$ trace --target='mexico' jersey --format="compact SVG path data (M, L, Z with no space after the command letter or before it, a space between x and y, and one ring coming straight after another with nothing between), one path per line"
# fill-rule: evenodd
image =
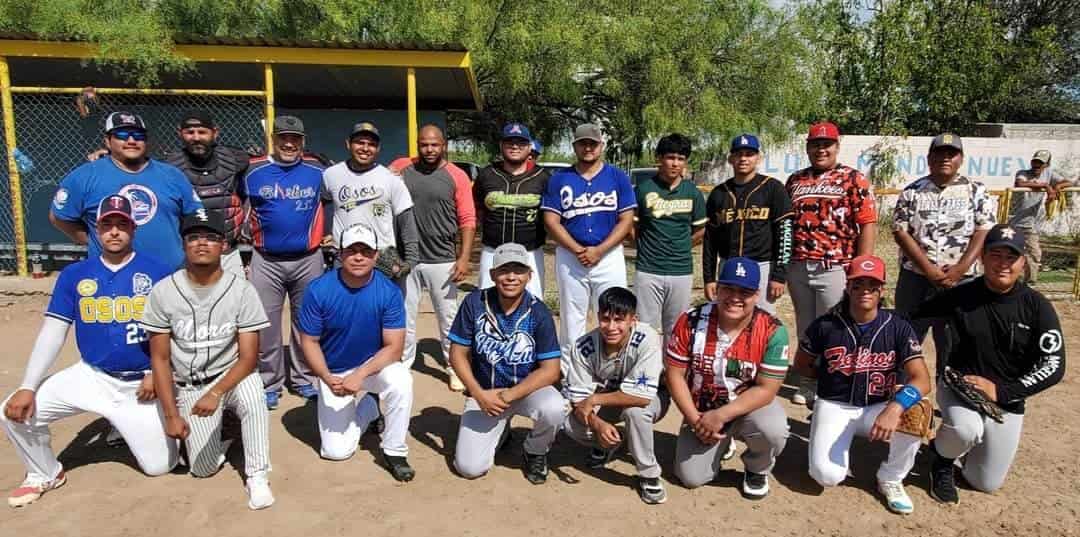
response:
M45 315L74 325L77 346L83 361L102 370L114 372L146 371L150 368L147 339L139 324L143 314L147 298L154 284L171 273L173 269L147 256L135 254L120 268L115 271L105 266L100 257L94 257L70 265L61 272L54 286L52 297L46 310Z
M605 393L620 391L629 395L650 400L655 396L663 363L661 357L661 338L653 328L645 323L637 322L631 332L626 346L613 356L605 356L603 342L599 329L594 329L577 340L571 352L571 358L566 376L566 389L571 402L580 402L595 393Z

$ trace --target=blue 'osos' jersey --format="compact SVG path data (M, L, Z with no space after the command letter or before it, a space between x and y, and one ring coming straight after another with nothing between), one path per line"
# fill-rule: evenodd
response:
M98 256L69 265L61 272L53 289L53 293L45 315L74 325L77 346L83 361L102 370L116 372L143 371L150 369L150 363L147 337L139 325L149 293L156 282L173 272L173 268L147 256L136 254L124 266L115 272L106 267Z
M491 287L484 290L475 290L467 296L459 309L448 336L452 342L470 348L472 372L483 389L508 388L517 384L539 367L539 362L561 357L553 319L547 306L526 291L518 308L508 316L504 314L498 302L497 289Z
M551 176L544 193L541 206L541 210L559 214L568 233L582 246L595 246L601 244L616 226L620 213L637 208L636 195L628 177L622 170L604 163L601 171L591 179L585 179L573 167L560 170Z

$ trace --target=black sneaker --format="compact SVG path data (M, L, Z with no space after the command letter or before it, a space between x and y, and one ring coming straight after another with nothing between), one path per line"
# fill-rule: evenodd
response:
M753 500L760 500L764 498L769 494L768 473L756 473L745 471L742 487L742 493L745 498Z
M524 462L523 469L526 479L531 483L535 485L544 484L547 478L548 472L547 455L531 455L526 452L524 454Z
M605 467L614 457L616 450L612 449L609 450L598 447L593 447L590 451L586 459L586 467L592 469L597 469Z
M644 503L652 505L665 503L666 499L666 492L659 478L649 478L639 477L637 483L639 496Z
M932 498L941 503L954 504L959 504L959 499L958 490L956 486L955 477L955 469L953 459L947 459L939 455L932 443L930 447L931 457L930 482L930 494Z
M403 482L410 482L415 476L415 470L408 464L406 457L396 456L390 456L385 456L386 463L390 472L396 480Z
M508 426L501 435L499 442L496 447L496 452L502 452L509 448L512 438L512 434Z

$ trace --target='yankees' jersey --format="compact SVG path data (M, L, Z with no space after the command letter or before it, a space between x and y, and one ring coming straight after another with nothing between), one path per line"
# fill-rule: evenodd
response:
M324 230L324 219L321 190L323 167L315 158L300 158L291 163L278 163L268 156L252 160L239 193L249 201L251 206L249 217L253 246L262 252L274 255L287 256L299 255L312 251L320 245Z
M638 322L633 327L626 346L613 356L605 356L604 345L599 329L594 329L577 340L571 352L571 359L567 371L566 386L571 402L580 402L593 394L620 391L629 395L651 400L657 392L659 379L663 366L661 355L661 338L653 328L646 323Z
M862 226L878 221L872 187L869 182L860 171L842 164L834 168L823 172L817 172L812 168L806 168L789 176L785 186L791 197L794 216L793 249L793 261L818 261L848 263L855 255L856 245Z
M102 370L114 372L146 371L150 368L147 340L138 323L143 316L148 296L154 284L171 272L172 268L147 256L135 254L120 268L110 268L103 263L100 257L93 257L70 265L61 272L57 280L45 315L74 325L77 346L83 361Z
M541 210L559 214L568 233L582 246L596 246L603 242L614 229L621 213L637 208L634 190L627 175L617 168L605 163L600 171L590 180L585 179L572 167L561 170L551 176L542 199Z
M818 387L817 396L823 399L859 407L865 407L892 399L896 384L902 384L904 364L911 360L923 358L920 342L914 330L908 322L887 309L879 309L877 317L868 324L860 326L849 316L846 300L811 323L800 338L799 348L816 359L818 375Z
M412 208L413 200L401 177L395 175L382 165L376 165L371 169L358 173L349 167L350 161L344 161L327 168L323 175L323 184L325 195L334 205L333 226L335 240L339 239L342 232L353 224L362 223L375 231L379 250L398 244L394 223L395 217Z
M208 379L223 373L238 361L238 333L258 331L270 325L256 290L247 280L227 272L212 287L196 289L185 270L181 269L157 283L150 294L141 324L147 331L170 334L171 361L175 379L184 382Z

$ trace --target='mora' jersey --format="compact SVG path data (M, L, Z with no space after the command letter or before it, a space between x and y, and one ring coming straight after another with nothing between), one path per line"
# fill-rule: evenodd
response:
M149 352L146 335L138 324L142 317L148 296L154 284L171 273L173 269L147 256L135 254L123 266L115 270L106 266L99 257L93 257L70 265L61 272L54 286L52 297L46 310L45 315L74 325L77 346L83 361L102 370L116 372L144 371L150 369Z
M663 369L661 338L651 326L642 322L636 322L626 346L613 356L606 356L599 329L594 329L577 340L571 352L571 358L566 377L566 388L571 402L577 403L596 393L620 391L629 395L651 400L656 395L660 375Z

